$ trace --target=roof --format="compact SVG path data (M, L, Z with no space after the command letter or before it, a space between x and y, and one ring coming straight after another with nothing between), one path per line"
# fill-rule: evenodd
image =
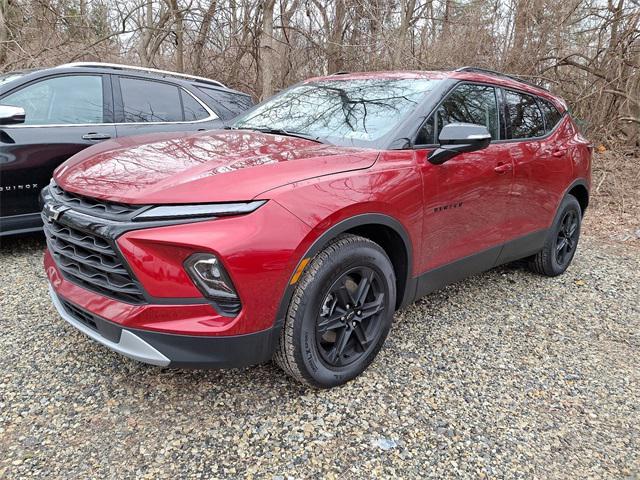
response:
M371 71L369 72L340 72L330 75L315 77L305 80L305 83L310 82L326 80L344 80L367 79L383 78L408 79L418 79L422 78L435 79L440 79L447 78L449 72L439 71Z
M218 81L203 77L176 72L145 67L111 63L97 62L74 62L72 63L63 64L52 68L71 68L75 67L96 68L102 68L106 69L130 71L144 73L156 74L165 77L171 77L186 80L190 80L208 84L223 88L228 88L222 83Z
M490 70L473 67L462 67L458 69L446 71L391 71L357 72L353 73L341 72L331 75L312 78L305 81L306 82L333 80L344 80L367 79L381 78L412 79L412 78L445 79L450 78L460 80L477 81L491 83L509 88L512 88L524 91L547 98L566 109L566 104L559 98L551 94L547 89L515 76L502 73Z

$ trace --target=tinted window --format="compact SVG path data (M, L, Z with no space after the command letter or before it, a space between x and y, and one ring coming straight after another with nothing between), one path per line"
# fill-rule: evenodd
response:
M122 77L120 81L124 110L124 121L128 123L145 122L174 122L183 120L183 114L181 106L180 91L177 86L159 82Z
M437 144L438 142L435 133L435 114L430 116L428 120L424 123L418 134L416 141L416 145Z
M340 145L349 145L368 146L393 130L400 121L414 109L439 81L426 78L393 78L341 79L337 78L298 85L268 100L236 121L233 127L253 129L281 129L304 134Z
M431 117L427 121L420 130L416 144L437 144L440 131L446 124L459 122L477 124L486 126L494 139L498 139L499 125L497 102L494 87L464 84L457 87L445 100Z
M195 98L185 91L181 90L184 114L184 121L192 121L201 120L209 117L209 113Z
M221 116L224 120L234 117L251 107L253 103L250 97L243 95L235 94L230 92L202 87L198 87L203 93L212 99L217 102Z
M545 123L545 131L549 132L554 129L557 124L562 116L558 111L554 105L550 102L546 100L538 98L538 102L543 114Z
M5 97L1 100L1 104L21 107L25 110L26 116L25 124L29 125L74 124L90 124L103 122L103 101L102 76L62 76L39 81Z
M530 138L544 135L544 124L541 112L533 96L510 91L506 91L506 100L507 108L510 124L508 128L508 138L516 139L523 138Z

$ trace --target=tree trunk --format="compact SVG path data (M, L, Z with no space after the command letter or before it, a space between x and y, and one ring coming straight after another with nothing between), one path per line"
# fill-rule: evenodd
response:
M204 48L216 8L217 4L216 0L211 0L209 5L203 17L203 19L199 27L196 41L194 47L194 66L195 72L199 74L202 73L202 60Z
M7 51L8 47L7 43L9 38L9 34L7 22L8 6L8 0L0 0L0 66L4 66L7 59Z
M143 21L144 29L141 36L141 40L139 48L139 55L143 66L150 66L152 62L149 53L149 49L153 36L153 0L148 0L143 11Z
M451 20L452 0L445 0L445 4L443 17L442 38L445 39L450 36L451 28Z
M329 32L329 38L327 48L327 66L329 74L344 70L344 63L342 53L342 40L344 33L345 27L346 9L344 0L337 0L335 4L335 17L332 25L327 25Z
M175 70L178 72L184 72L184 35L183 30L184 26L183 17L183 12L179 9L178 0L168 0L169 6L173 19L175 39Z
M406 0L401 3L402 12L400 25L398 29L396 50L393 52L392 61L392 68L399 68L402 64L402 59L409 53L406 51L409 29L413 20L413 15L415 10L416 0Z
M261 87L262 85L261 99L267 98L273 95L274 90L273 85L273 69L274 65L273 44L273 17L275 0L264 0L263 5L262 30L260 36L260 46L259 61L261 76Z

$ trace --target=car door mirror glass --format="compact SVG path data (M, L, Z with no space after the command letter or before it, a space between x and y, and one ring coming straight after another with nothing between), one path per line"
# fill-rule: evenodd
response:
M14 106L6 105L0 105L0 125L4 125L24 123L26 118L25 110L23 108Z
M434 150L428 157L429 162L433 164L441 164L457 155L461 153L477 151L485 148L491 143L491 135L486 126L466 123L450 123L442 128L439 137L439 147Z

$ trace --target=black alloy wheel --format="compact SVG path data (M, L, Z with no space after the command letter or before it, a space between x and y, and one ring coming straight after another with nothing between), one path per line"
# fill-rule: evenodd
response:
M556 260L558 264L563 266L568 264L573 256L577 245L579 230L579 213L574 210L568 210L565 214L560 225L560 228L557 235L555 248L556 254Z
M563 199L556 214L555 220L548 232L544 246L538 253L529 258L529 268L535 272L547 276L552 277L562 274L570 265L576 252L579 240L582 215L582 209L576 198L569 194Z
M288 374L300 382L319 388L328 388L343 384L356 377L371 364L382 347L390 329L396 304L396 280L394 268L388 256L381 246L369 239L351 234L342 234L327 244L322 250L315 254L297 283L289 304L274 358L277 364Z
M341 367L355 362L368 352L377 341L382 331L383 323L380 318L385 309L385 295L381 285L380 275L370 267L356 267L343 274L330 288L321 307L316 326L316 341L321 358L330 366Z

